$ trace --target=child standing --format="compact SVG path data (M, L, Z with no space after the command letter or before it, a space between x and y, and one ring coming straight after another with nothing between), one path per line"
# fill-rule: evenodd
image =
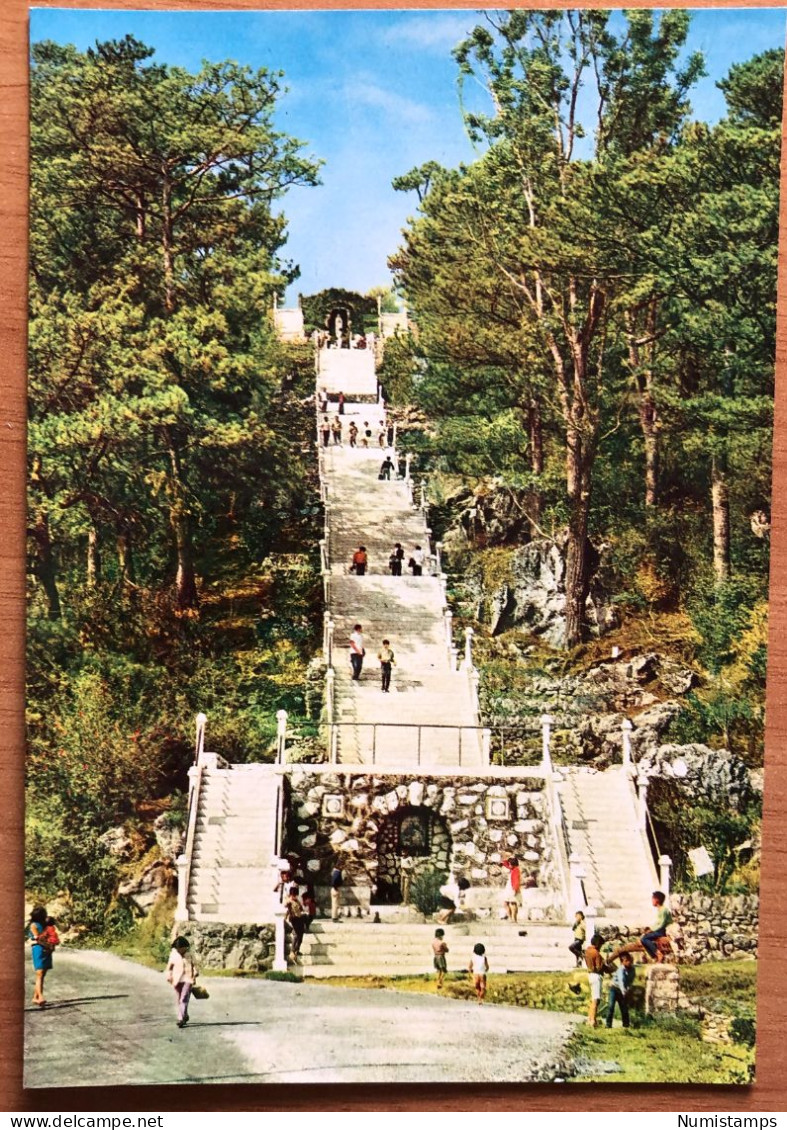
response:
M173 987L176 995L178 1015L177 1026L181 1028L185 1027L189 1020L188 1005L194 983L197 977L198 972L191 958L189 942L186 938L179 936L173 941L166 971L166 979Z
M590 945L585 950L585 962L588 972L588 978L590 993L588 1020L588 1025L594 1028L596 1027L598 1011L601 998L603 973L605 969L605 962L600 950L603 940L602 934L596 933L592 936Z
M445 932L441 927L435 930L435 936L432 943L434 968L437 972L437 978L436 987L438 991L442 988L444 977L447 971L447 961L446 956L449 951L448 947L444 940Z
M479 1006L484 1002L487 984L487 974L489 966L483 943L476 943L473 950L473 954L468 968L473 978L474 986Z
M609 990L606 1023L606 1028L612 1028L614 1012L616 1003L619 1004L623 1028L629 1028L630 1022L628 1003L628 992L635 979L635 973L632 954L624 952L621 956L621 965L615 969Z

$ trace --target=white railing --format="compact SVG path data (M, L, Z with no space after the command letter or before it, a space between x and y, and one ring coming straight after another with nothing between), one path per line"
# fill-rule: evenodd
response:
M586 904L583 898L582 906L572 908L569 904L571 900L571 879L569 863L569 846L568 833L561 798L555 782L554 773L545 773L545 791L549 812L552 836L557 848L557 859L561 892L567 918L575 909L584 909Z
M201 712L196 717L195 759L188 771L189 789L187 808L187 822L186 841L183 852L176 861L178 877L177 916L179 921L189 921L188 898L201 787L203 770L206 762L205 746L205 733L207 716Z

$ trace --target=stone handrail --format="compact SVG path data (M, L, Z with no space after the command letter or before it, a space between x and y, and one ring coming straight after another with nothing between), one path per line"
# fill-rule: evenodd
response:
M640 834L645 850L646 857L651 863L654 882L659 880L658 870L660 862L660 851L654 834L654 843L651 844L648 833L648 824L651 819L647 803L647 793L648 781L646 777L634 777L625 765L621 770L625 775L629 783L630 795L637 814L637 821Z
M566 916L570 914L572 909L569 905L570 897L570 877L569 854L570 841L561 798L556 786L553 773L549 772L545 776L545 791L549 808L552 833L557 849L559 868L560 887L564 902Z
M177 864L178 877L177 918L181 921L188 921L188 894L191 872L200 792L204 763L201 758L188 770L189 782L189 793L186 842L183 853L178 857Z

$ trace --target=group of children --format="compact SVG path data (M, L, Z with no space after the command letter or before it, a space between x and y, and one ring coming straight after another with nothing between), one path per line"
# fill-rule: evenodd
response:
M489 965L484 945L480 942L475 944L468 967L468 972L472 978L478 1004L482 1004L486 996L487 976ZM437 979L436 986L438 991L442 989L445 975L447 971L447 956L449 949L445 941L445 930L437 927L432 945L434 967L437 972Z

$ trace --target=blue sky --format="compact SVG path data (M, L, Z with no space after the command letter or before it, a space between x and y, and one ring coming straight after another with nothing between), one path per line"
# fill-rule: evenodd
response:
M203 59L232 59L251 66L284 71L289 91L276 118L279 128L306 142L306 151L324 161L321 187L292 189L282 205L289 222L289 239L283 253L301 266L301 277L287 298L294 303L296 291L309 294L331 285L361 291L390 282L385 260L399 244L400 232L417 205L413 195L393 192L391 179L430 159L450 167L473 158L473 150L463 130L456 87L456 67L450 51L479 20L477 11L426 10L226 12L33 9L30 15L32 41L50 39L83 49L96 41L132 35L156 49L156 59L195 70ZM734 64L770 47L785 47L785 9L699 9L693 17L689 49L703 51L709 76L698 84L691 98L696 118L715 122L724 112L723 97L714 85Z

